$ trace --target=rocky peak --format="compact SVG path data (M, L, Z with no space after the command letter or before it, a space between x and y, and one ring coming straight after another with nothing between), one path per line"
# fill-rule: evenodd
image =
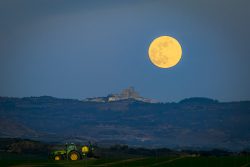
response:
M130 87L128 88L127 88L123 90L122 91L120 95L122 98L136 98L140 97L138 93L135 91L134 87Z
M140 101L150 103L155 103L156 101L154 100L142 97L141 97L137 91L135 91L134 86L133 88L132 86L122 90L121 93L113 94L111 94L106 97L98 97L92 98L88 98L84 101L99 102L110 102L123 100L132 99L138 101Z

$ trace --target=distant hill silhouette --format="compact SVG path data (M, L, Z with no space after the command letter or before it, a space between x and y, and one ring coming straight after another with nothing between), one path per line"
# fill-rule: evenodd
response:
M218 100L210 99L211 98L198 97L194 97L192 98L187 98L180 101L179 103L184 104L211 104L218 103Z
M225 148L234 150L250 148L250 101L234 102L220 102L216 100L205 98L193 98L185 99L177 103L148 103L129 98L123 100L107 102L97 102L83 101L71 99L60 99L48 96L42 96L40 97L12 98L4 97L0 97L0 137L13 137L24 138L48 141L59 141L63 142L68 141L85 141L92 140L102 144L110 145L117 144L126 144L136 146L156 147L183 148L187 147L206 148Z

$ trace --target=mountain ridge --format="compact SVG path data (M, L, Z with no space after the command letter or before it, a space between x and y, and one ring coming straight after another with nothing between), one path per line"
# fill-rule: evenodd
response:
M214 99L202 98L190 98L184 99L178 102L154 103L149 103L133 99L129 99L107 102L96 102L84 101L73 99L62 99L49 96L44 96L40 97L34 97L16 98L0 97L0 137L18 137L49 141L80 141L93 140L102 143L108 143L113 144L117 142L135 146L160 147L160 146L175 147L223 147L229 149L242 149L250 147L250 127L249 123L250 117L250 101L232 102L220 102Z

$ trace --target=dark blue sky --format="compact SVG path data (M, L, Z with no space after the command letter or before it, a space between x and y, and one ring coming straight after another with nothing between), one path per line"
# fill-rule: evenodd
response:
M15 96L19 97L49 95L57 97L82 99L87 97L102 96L117 92L129 86L134 86L143 96L164 101L178 101L184 98L201 96L214 98L221 101L244 100L250 100L250 30L250 0L187 0L149 0L113 1L107 0L103 1L91 0L87 1L46 0L0 0L0 96ZM159 69L152 65L148 58L147 50L150 43L153 39L162 35L169 35L175 37L181 44L183 48L182 59L178 65L169 69Z

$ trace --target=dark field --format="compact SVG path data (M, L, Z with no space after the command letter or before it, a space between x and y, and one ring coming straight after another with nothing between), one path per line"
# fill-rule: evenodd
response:
M66 160L62 161L58 161L48 160L48 158L43 156L33 155L24 155L4 153L5 154L0 154L0 167L11 167L9 166L17 167L47 167L51 166L66 167L74 166L79 167L91 166L95 167L125 167L129 166L136 167L161 167L165 166L170 167L246 167L250 166L250 156L224 156L220 157L210 156L206 156L195 157L189 156L176 156L146 157L133 157L127 158L123 157L119 158L109 158L91 159L76 161L68 161Z

